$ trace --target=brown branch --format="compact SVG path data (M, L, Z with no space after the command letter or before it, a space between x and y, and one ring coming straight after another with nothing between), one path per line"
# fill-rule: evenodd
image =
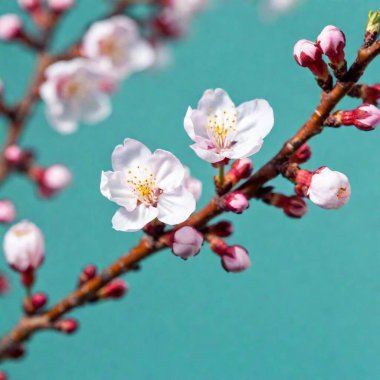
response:
M9 350L26 341L36 332L45 328L71 310L83 305L88 301L103 287L112 280L132 269L138 263L155 253L169 246L172 231L161 234L158 239L154 240L150 237L145 237L128 253L123 256L97 276L70 294L46 312L38 316L24 317L0 342L0 359L5 359ZM367 66L380 52L380 40L369 47L359 50L357 58L347 73L328 94L323 94L320 103L310 118L304 125L291 139L287 141L278 153L258 171L238 188L250 198L254 198L261 187L281 173L281 169L288 163L291 156L304 143L314 136L322 132L324 121L343 97L347 95L364 72ZM174 227L177 229L184 225L193 226L199 228L205 227L209 221L224 212L221 206L221 202L216 198L209 202L207 206L196 213L181 225Z

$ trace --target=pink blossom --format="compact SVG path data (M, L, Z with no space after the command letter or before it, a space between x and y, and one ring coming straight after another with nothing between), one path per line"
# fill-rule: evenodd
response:
M0 40L9 41L14 39L18 37L22 31L23 27L22 21L20 17L15 14L6 14L0 17Z
M16 217L16 209L13 202L9 200L5 199L1 200L0 201L0 223L10 223L14 221Z
M226 195L224 198L224 206L226 210L233 212L237 214L240 214L249 207L249 202L246 196L242 192L238 191L235 191Z
M344 50L346 43L346 39L344 33L339 29L334 26L330 25L324 28L320 34L317 39L317 43L325 55L329 57L332 62L336 63L340 63L345 59L345 55Z
M236 273L241 272L249 268L251 264L250 259L248 255L248 251L243 247L238 245L228 247L226 253L221 256L222 264L223 268L228 272L234 272Z

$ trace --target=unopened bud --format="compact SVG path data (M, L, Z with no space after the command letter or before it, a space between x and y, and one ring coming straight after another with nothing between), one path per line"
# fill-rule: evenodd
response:
M75 0L48 0L48 2L47 2L49 7L53 12L60 13L65 12L72 8L75 4Z
M95 265L91 264L89 264L83 269L79 277L78 287L79 286L80 286L87 282L93 278L97 275L97 268Z
M28 12L33 12L40 9L41 5L41 0L18 0L19 7Z
M301 164L306 162L311 158L312 154L310 146L308 144L303 144L292 156L291 158L291 162L294 163Z
M23 346L19 345L16 346L10 349L7 353L7 357L11 358L12 359L18 359L22 358L25 354L25 350Z
M5 200L0 200L0 223L10 223L14 221L16 217L16 209L12 201L4 199Z
M128 290L128 286L126 282L120 279L115 279L108 284L99 291L97 295L97 298L102 299L118 299L122 297L126 294Z
M72 178L72 174L66 166L58 164L56 164L40 171L37 177L37 181L39 185L39 190L41 195L45 197L50 197L56 194L70 185Z
M314 42L310 41L304 39L299 41L298 41L294 47L294 57L296 61L300 66L305 67L310 69L314 75L318 78L327 79L329 75L328 68L326 64L322 58L322 52L320 48Z
M7 41L11 41L19 37L21 34L23 30L23 25L21 20L20 17L15 14L6 14L0 17L0 40Z
M329 58L331 62L337 65L341 65L345 60L345 55L344 50L346 43L346 39L344 33L339 29L334 26L330 25L324 28L320 34L317 39L317 43L325 55Z
M8 380L8 377L5 372L1 371L0 372L0 380Z
M226 195L224 198L224 206L226 210L233 212L237 214L240 214L249 207L249 202L247 198L243 193L239 191L236 191Z
M365 131L370 131L376 128L380 123L380 110L375 106L371 104L363 104L354 110L350 111L338 111L334 116L344 125L353 125L359 129Z
M287 198L282 207L285 214L290 217L295 218L300 218L304 216L307 212L307 205L303 198L299 196L292 196L290 197L285 197Z
M193 256L197 255L200 251L204 240L202 234L194 228L189 226L186 226L179 229L174 233L173 238L172 247L172 251L175 255L180 257L185 260Z
M234 245L229 247L225 254L221 258L221 262L224 269L228 272L232 272L236 273L241 272L249 268L251 264L250 259L248 255L248 251L243 247L238 245Z
M68 334L72 334L72 333L76 332L79 326L78 322L74 319L70 318L61 320L55 322L53 327L58 331Z
M4 274L0 273L0 295L2 295L6 294L9 290L9 282L7 278Z

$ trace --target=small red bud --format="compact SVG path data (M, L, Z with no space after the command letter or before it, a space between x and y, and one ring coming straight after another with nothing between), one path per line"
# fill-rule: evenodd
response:
M78 322L75 319L69 318L67 319L60 320L54 323L54 328L58 331L68 334L70 334L75 333L79 326Z
M79 286L80 286L87 282L93 278L97 275L97 268L95 265L91 264L89 264L83 269L79 277L78 287Z
M23 346L19 345L16 346L12 348L12 349L8 351L7 356L12 359L18 359L22 358L25 354L25 350Z
M98 294L98 298L103 299L111 298L114 299L118 299L124 296L128 290L128 286L126 282L120 279L116 279L111 282L101 289Z
M253 170L253 165L252 161L248 158L242 158L244 159L239 159L233 162L231 166L231 170L230 171L234 173L238 179L239 180L244 179L250 177L251 174Z
M291 159L291 162L301 164L306 162L311 158L312 154L310 146L307 144L303 144L293 155Z
M284 202L283 209L284 213L288 216L294 218L300 218L306 214L307 212L307 205L303 198L299 196L290 196L292 197L287 197L286 201Z
M32 297L31 299L31 303L35 311L40 309L46 305L48 298L46 294L42 293L35 293Z
M0 371L0 380L7 380L8 378L8 377L5 372Z

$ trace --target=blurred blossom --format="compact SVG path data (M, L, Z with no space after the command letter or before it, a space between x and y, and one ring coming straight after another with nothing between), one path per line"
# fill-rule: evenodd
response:
M301 4L304 0L261 0L260 6L260 10L262 15L265 19L274 19L279 16L287 13L291 11Z
M92 125L105 119L111 112L111 106L109 96L104 89L105 83L110 82L110 77L101 73L91 61L79 58L69 61L62 61L55 63L48 67L45 73L46 79L40 89L40 94L42 99L45 103L47 116L53 127L63 134L73 133L78 127L78 123L82 121Z
M196 201L198 201L201 195L202 191L202 182L190 174L190 170L188 167L184 167L185 171L184 180L184 185L187 190L193 195Z
M131 73L144 70L151 66L155 60L155 51L151 45L140 36L139 28L135 21L125 16L116 16L102 21L95 22L89 29L83 39L82 51L84 55L97 63L100 70L113 76L117 79L120 79Z
M44 238L40 229L32 223L28 221L23 221L11 227L6 233L4 237L3 247L6 260L11 267L18 272L23 273L32 270L32 271L39 267L44 258Z
M156 218L161 222L172 225L178 224L186 220L195 209L195 200L193 196L184 185L185 170L179 160L172 153L162 150L156 150L153 154L144 144L132 139L126 139L123 144L116 147L112 155L112 166L114 171L102 172L100 188L101 192L105 197L121 206L112 219L114 229L122 231L137 231Z
M264 138L272 129L274 122L273 110L266 100L258 99L246 102L236 107L227 93L223 89L207 89L200 100L196 109L189 107L185 117L184 124L185 129L189 136L194 142L191 147L199 157L211 163L216 163L228 159L238 159L248 157L258 152L261 148L264 142Z

